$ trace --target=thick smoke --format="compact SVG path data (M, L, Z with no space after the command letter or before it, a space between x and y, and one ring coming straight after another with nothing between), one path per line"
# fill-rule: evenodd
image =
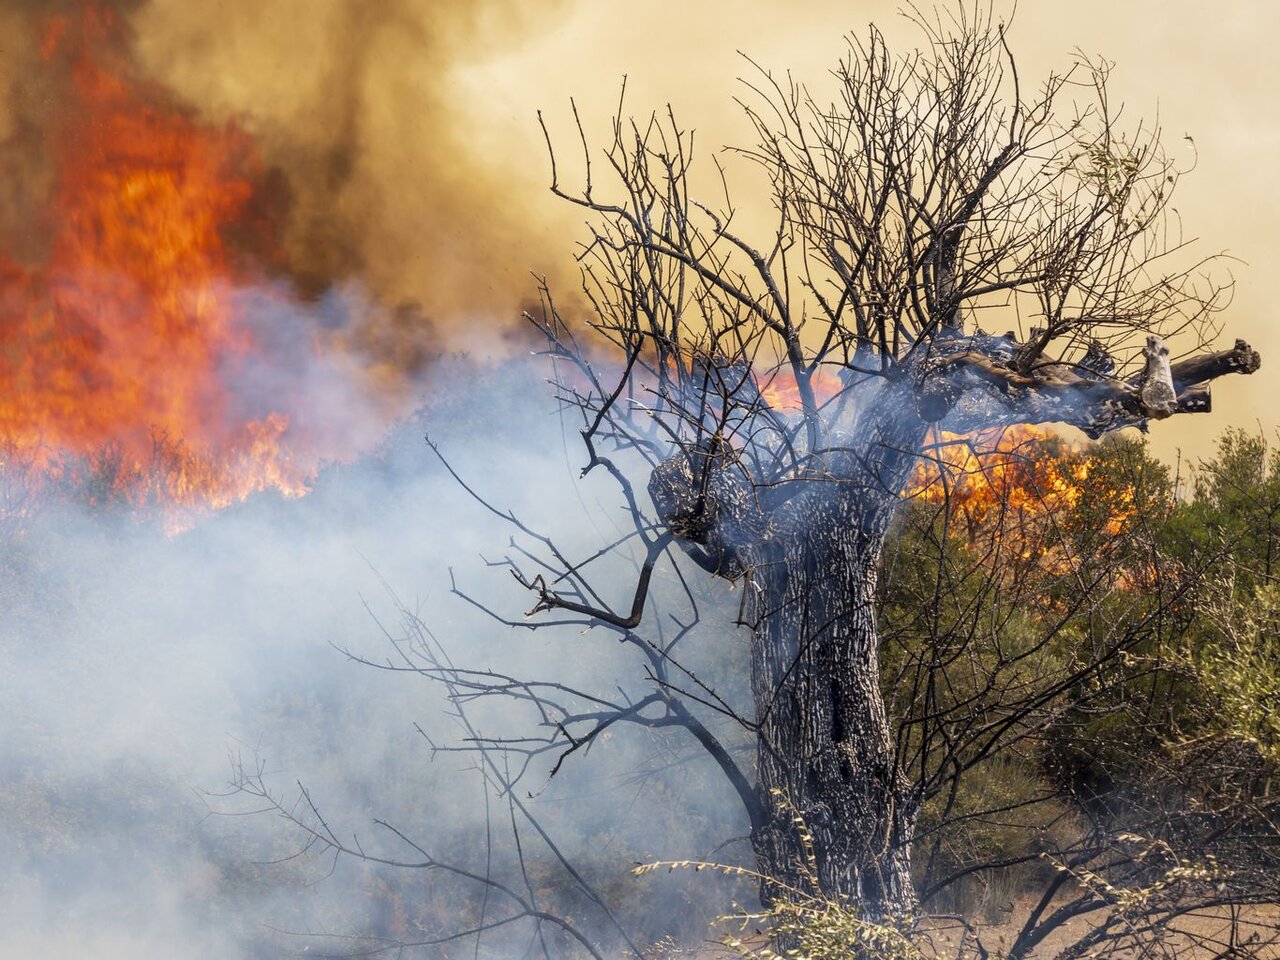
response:
M439 352L440 339L484 329L497 333L517 325L519 309L531 286L529 271L554 272L568 247L550 248L526 210L530 196L545 193L546 161L542 152L517 162L477 145L467 106L453 79L456 68L500 50L512 51L555 23L563 5L555 0L516 0L484 5L416 0L371 4L358 2L198 4L115 0L9 0L0 5L6 48L0 62L0 263L9 270L43 262L57 233L66 229L54 194L68 132L96 125L102 118L77 112L75 43L83 35L103 69L137 84L139 114L154 106L163 114L187 115L213 134L230 126L246 135L263 168L249 173L255 196L222 237L248 270L279 277L303 304L356 283L383 309L352 312L324 346L360 354L388 391L418 376ZM524 144L535 123L532 110L519 126ZM507 353L501 334L486 344L486 352Z
M528 287L530 269L550 269L525 212L531 184L545 185L545 156L488 155L467 134L467 106L453 82L453 70L471 60L515 49L556 23L564 4L555 0L509 0L481 5L455 0L401 0L372 4L353 0L203 5L155 0L132 15L139 59L153 75L212 117L239 117L258 139L267 161L282 172L289 205L285 242L290 270L304 290L319 290L339 280L357 277L383 302L414 301L447 328L508 325ZM512 123L532 127L531 115Z
M381 661L394 655L378 624L399 632L390 585L459 662L528 677L578 682L609 696L643 687L643 675L609 637L578 631L526 634L504 629L449 593L451 566L460 584L517 619L530 600L505 574L480 560L500 557L512 530L473 503L430 455L419 436L428 427L464 475L533 525L565 533L564 547L585 556L610 538L614 493L607 483L577 485L558 420L547 403L530 404L540 390L535 371L519 366L486 376L466 364L438 374L455 395L392 439L381 456L323 474L311 495L296 501L263 494L173 539L123 516L46 505L4 541L0 644L6 663L3 696L8 721L0 738L0 841L9 852L0 895L0 955L266 957L303 950L343 953L352 943L298 934L425 936L446 932L478 902L476 888L352 864L296 854L300 838L275 818L239 816L256 806L241 795L220 796L231 775L227 754L265 761L269 786L288 796L303 782L337 832L387 856L413 854L372 822L385 818L442 857L479 870L485 868L485 807L473 756L432 752L415 723L439 745L460 740L437 687L417 676L388 674L350 663L338 647ZM746 830L737 802L689 742L621 730L548 782L544 766L521 783L522 794L562 846L641 937L689 932L727 903L722 890L691 910L684 878L628 878L637 859L701 855ZM562 903L605 940L613 935L524 825L531 872L544 904ZM705 635L694 660L709 678L741 660L730 631ZM488 733L536 733L535 716L506 707L476 713ZM495 873L512 878L505 801L491 796ZM621 601L635 573L621 561L605 581ZM585 507L596 519L577 528L562 522ZM503 958L511 941L496 933L486 949Z
M428 368L452 339L507 354L524 292L502 274L511 263L531 264L519 219L503 216L495 171L466 152L444 90L452 53L485 28L460 9L356 5L272 10L281 21L223 8L215 26L187 9L175 27L160 5L78 0L0 7L14 48L0 79L0 166L10 191L0 204L0 438L48 474L80 473L136 503L155 487L184 508L224 503L265 487L300 493L323 462L356 460L431 388ZM227 92L252 91L254 102L228 101ZM143 54L158 49L172 59L155 64ZM268 51L271 70L256 63Z

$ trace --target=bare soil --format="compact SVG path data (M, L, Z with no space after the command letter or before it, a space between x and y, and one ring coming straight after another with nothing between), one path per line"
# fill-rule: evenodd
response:
M1238 911L1233 940L1231 914L1228 909L1198 912L1178 919L1168 927L1174 935L1156 955L1190 960L1245 960L1280 960L1280 906L1246 907ZM1024 898L1015 903L1008 915L995 922L972 924L970 939L964 952L959 948L965 932L960 922L948 919L936 919L927 926L925 938L926 956L949 960L979 956L972 943L975 935L992 958L998 958L1012 943L1034 905L1034 899ZM1034 955L1039 960L1054 960L1091 928L1087 916L1056 930L1039 945ZM664 960L737 960L739 955L715 943L682 948L670 947L655 954ZM1130 954L1112 953L1108 957L1127 958Z

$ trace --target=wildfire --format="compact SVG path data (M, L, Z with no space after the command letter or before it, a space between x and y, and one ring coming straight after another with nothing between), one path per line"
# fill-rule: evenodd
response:
M1081 504L1098 461L1085 442L1072 440L1050 427L1019 425L967 435L937 431L909 482L905 497L927 503L947 503L972 534L997 527L1019 539L1019 555L1031 556L1037 550L1037 527L1041 522ZM794 414L802 408L799 392L790 369L782 368L761 381L760 394L773 409ZM1107 490L1109 500L1103 528L1109 535L1121 532L1133 513L1133 490ZM838 375L819 368L810 381L819 407L838 395L845 387Z
M1020 425L966 436L939 431L926 456L916 468L906 495L927 503L948 503L972 530L997 525L1022 530L1023 554L1036 550L1034 529L1039 521L1079 506L1088 489L1088 482L1097 465L1097 459L1082 442L1070 440L1048 427ZM1108 535L1121 532L1133 513L1133 490L1108 490L1107 514L1103 526Z
M762 381L759 389L760 395L771 408L786 413L793 413L802 410L802 402L796 380L790 369L784 368L773 373ZM844 383L838 375L824 368L817 368L812 375L809 381L819 408L838 395L844 388Z
M50 482L80 482L89 501L160 505L173 528L189 525L191 516L271 488L293 497L305 493L322 457L338 453L299 435L287 375L257 391L234 388L260 372L270 348L251 322L241 290L257 284L257 303L275 296L260 264L271 259L272 229L254 210L267 173L251 136L234 124L215 126L202 122L164 90L133 76L122 29L111 9L88 4L72 14L43 19L39 52L58 87L58 115L49 119L43 140L53 178L42 228L47 235L40 256L21 258L22 236L0 236L0 450L0 473L21 464L27 476ZM317 342L291 342L293 356L317 349Z

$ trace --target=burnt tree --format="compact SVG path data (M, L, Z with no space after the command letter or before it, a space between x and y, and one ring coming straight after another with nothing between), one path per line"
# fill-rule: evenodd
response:
M1168 203L1181 173L1150 126L1122 129L1107 93L1108 64L1083 61L1024 90L1000 25L985 17L919 18L919 50L896 56L877 31L853 41L835 71L831 101L753 65L743 105L755 145L729 151L768 191L770 226L760 244L749 240L718 163L711 172L718 205L694 200L693 139L668 113L639 122L618 113L602 160L582 136L581 189L565 187L564 161L552 150L552 190L587 213L591 232L581 251L586 323L564 315L546 285L535 323L547 341L562 402L581 414L587 472L608 471L626 498L640 573L628 609L618 610L548 540L543 572L511 571L536 597L531 624L575 622L615 632L645 656L655 691L645 699L557 713L549 746L571 754L616 721L686 727L719 763L748 809L761 872L788 878L802 851L784 796L812 831L823 892L858 902L874 917L912 912L911 849L919 798L899 766L879 679L875 584L887 530L913 469L937 447L938 431L975 432L1028 423L1068 424L1092 436L1208 409L1211 380L1258 369L1259 355L1242 341L1214 353L1215 319L1229 291L1188 248ZM753 716L737 718L757 742L755 770L742 769L690 707L727 708L674 666L671 641L644 636L654 570L680 560L741 585L740 623L750 632Z

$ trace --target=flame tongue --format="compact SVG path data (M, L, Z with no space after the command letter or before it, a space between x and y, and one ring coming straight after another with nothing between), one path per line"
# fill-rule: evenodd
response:
M231 291L257 279L235 262L224 240L230 227L243 228L265 169L249 136L234 126L219 128L201 124L161 91L128 75L119 26L106 8L86 7L75 18L55 17L45 31L41 52L63 76L63 120L46 137L53 149L52 232L43 262L23 266L0 247L0 433L10 451L38 470L55 474L87 468L102 487L92 496L167 503L177 510L218 507L268 487L301 495L316 462L294 463L286 444L290 431L289 396L277 397L265 409L228 388L238 369L261 348Z
M905 496L929 503L946 503L966 521L971 530L981 528L1000 529L1023 540L1016 552L1027 557L1045 546L1037 537L1038 522L1052 517L1057 511L1070 511L1083 501L1098 460L1084 445L1065 438L1049 427L1019 425L971 436L939 432L937 447L916 467ZM1103 528L1108 535L1121 532L1133 514L1133 488L1110 489Z
M921 459L910 479L904 497L937 504L946 503L963 518L970 532L1004 533L1017 542L1010 545L1018 555L1028 557L1043 549L1042 523L1059 511L1070 511L1081 503L1098 460L1080 443L1070 441L1050 427L1017 425L968 435L939 432L929 453ZM760 383L760 394L773 409L795 414L801 407L799 392L789 368L774 371ZM1103 528L1109 534L1119 533L1133 516L1132 489L1109 490L1111 501ZM836 374L820 369L812 381L816 401L820 408L839 395L844 385Z

